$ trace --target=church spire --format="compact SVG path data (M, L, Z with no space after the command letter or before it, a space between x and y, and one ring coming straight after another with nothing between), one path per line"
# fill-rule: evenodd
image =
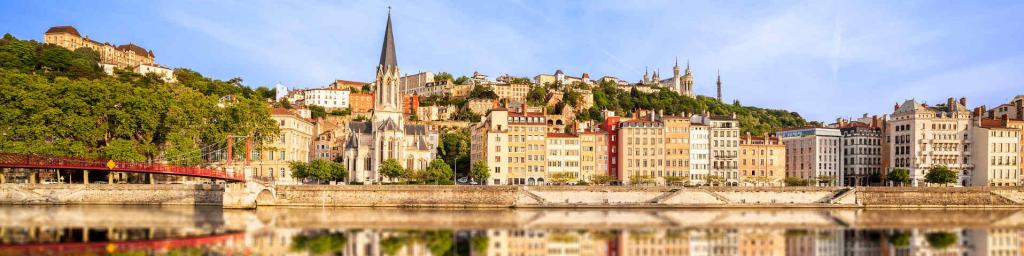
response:
M381 53L379 65L387 67L397 67L397 58L395 52L395 48L392 31L391 10L390 5L388 8L388 15L386 29Z

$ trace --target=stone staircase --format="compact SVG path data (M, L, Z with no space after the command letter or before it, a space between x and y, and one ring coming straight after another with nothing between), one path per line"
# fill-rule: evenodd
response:
M842 188L832 193L827 199L824 203L831 204L840 204L840 201L846 197L855 194L855 190L856 189L847 187L848 188Z

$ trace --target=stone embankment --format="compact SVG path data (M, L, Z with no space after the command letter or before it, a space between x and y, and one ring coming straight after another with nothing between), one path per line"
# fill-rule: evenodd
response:
M967 188L941 187L922 188L868 187L847 188L841 187L714 187L689 188L602 186L452 186L329 186L303 185L283 186L250 183L246 184L212 185L84 184L0 184L0 204L127 204L160 205L220 205L226 208L253 208L267 206L362 207L524 208L778 208L793 207L816 208L952 208L958 207L1024 208L1024 188L971 187Z

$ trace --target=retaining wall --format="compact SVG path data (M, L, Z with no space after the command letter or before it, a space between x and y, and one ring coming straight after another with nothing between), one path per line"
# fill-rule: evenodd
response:
M222 205L224 188L220 185L151 184L0 184L0 204L115 204L164 205Z

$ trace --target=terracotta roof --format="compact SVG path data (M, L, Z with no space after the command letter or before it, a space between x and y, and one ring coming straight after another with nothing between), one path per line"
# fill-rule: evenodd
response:
M283 108L272 108L271 110L271 114L274 115L285 115L294 114L291 110Z
M575 138L578 136L572 135L574 134L560 133L547 133L546 136L552 138Z
M996 119L982 118L980 121L980 126L984 128L1006 128L1006 127L1001 119Z
M81 36L77 30L72 26L56 26L48 29L44 34L59 33L68 33L76 36L81 37Z
M138 55L143 56L154 57L153 53L137 45L130 43L128 43L130 44L117 46L116 49L124 51L129 51L133 52Z

